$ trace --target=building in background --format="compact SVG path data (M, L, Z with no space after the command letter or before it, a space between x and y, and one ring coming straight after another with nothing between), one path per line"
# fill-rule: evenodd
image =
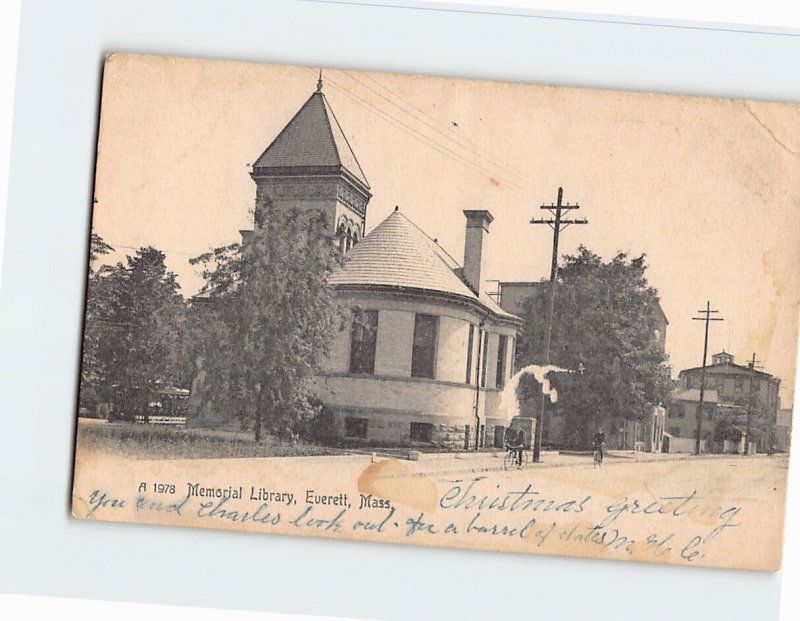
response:
M766 452L770 448L778 414L780 399L780 380L766 372L735 363L734 356L727 352L723 351L712 356L712 363L705 368L705 401L709 404L709 393L717 394L716 404L705 414L709 424L705 425L702 437L707 443L709 450L716 452L736 452L744 450L744 438L746 434L749 405L752 444L755 450ZM701 384L702 368L698 367L680 371L677 382L679 390L698 395ZM677 400L670 408L667 421L668 431L678 424L683 407L681 400ZM693 430L688 437L695 438ZM682 437L686 430L681 426Z
M694 453L696 449L696 435L700 402L700 389L688 389L676 388L673 392L667 415L666 425L667 441L664 447L665 452L680 453ZM703 405L704 415L701 434L701 451L706 451L712 439L719 399L716 390L705 390L703 397Z
M780 409L777 414L774 435L774 450L781 452L788 452L790 448L791 442L792 412L792 407L784 409Z
M690 438L696 438L697 420L700 398L700 389L677 389L673 392L668 414L666 431L673 437ZM719 399L716 390L705 390L704 399L703 439L711 439L711 428Z

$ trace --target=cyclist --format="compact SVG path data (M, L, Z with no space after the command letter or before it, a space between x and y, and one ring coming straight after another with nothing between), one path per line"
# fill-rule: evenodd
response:
M517 466L521 468L522 458L522 444L524 441L524 431L520 430L519 431L512 427L508 427L505 432L504 443L508 452L514 451L514 459ZM522 443L520 440L520 436L522 436Z
M593 442L593 448L596 454L597 453L599 458L598 461L603 462L604 452L605 434L603 429L601 426L594 435Z

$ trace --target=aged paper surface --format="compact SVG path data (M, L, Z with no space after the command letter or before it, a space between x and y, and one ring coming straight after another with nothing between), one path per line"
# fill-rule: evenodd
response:
M797 105L576 89L269 65L116 54L106 60L103 83L76 446L72 515L80 518L697 566L775 570L780 566L797 336L800 173L800 110Z

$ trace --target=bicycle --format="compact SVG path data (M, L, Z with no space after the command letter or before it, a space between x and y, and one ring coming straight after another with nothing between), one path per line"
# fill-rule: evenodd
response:
M506 447L506 454L505 454L503 467L507 472L513 465L519 469L524 468L528 462L528 452L523 448L521 452L521 464L517 458L519 449L512 447Z
M598 448L594 450L593 459L593 468L602 467L603 457L602 451Z

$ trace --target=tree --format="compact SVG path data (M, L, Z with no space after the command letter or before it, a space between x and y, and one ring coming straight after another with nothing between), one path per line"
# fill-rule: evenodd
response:
M103 368L100 362L100 350L101 334L104 327L101 321L109 300L105 290L107 282L103 278L108 274L101 268L99 273L95 268L96 262L101 256L111 252L115 249L105 242L101 236L93 231L90 236L90 242L85 312L85 325L82 351L81 372L80 407L89 411L98 401L102 382L104 378Z
M91 273L87 288L87 300L82 369L82 392L94 392L98 400L110 403L118 416L131 418L138 414L146 415L149 402L157 389L180 381L180 361L185 305L174 274L166 269L164 253L152 247L145 247L136 251L135 255L113 266L104 266ZM102 239L93 235L91 252L104 247Z
M94 267L96 262L99 257L114 251L114 248L104 241L100 235L91 231L90 240L89 269L89 278L93 277L96 273Z
M582 371L553 378L553 383L559 391L559 407L566 416L567 442L577 445L585 444L602 419L622 418L630 420L642 417L649 404L667 403L671 389L670 370L667 356L656 335L656 317L654 312L659 298L656 290L647 282L645 256L632 257L620 252L608 263L582 245L575 256L565 256L559 269L550 362L563 368ZM549 299L549 287L543 282L540 293L528 299L523 315L525 326L518 348L518 366L531 363L543 364L543 346Z
M263 427L281 438L288 438L306 431L309 422L321 409L314 395L313 380L328 357L333 338L342 325L342 314L327 276L339 265L340 256L331 240L323 215L316 212L278 209L268 204L255 212L255 228L243 243L222 247L192 260L193 264L203 265L204 286L195 302L198 307L199 356L203 372L202 400L221 419L237 418L252 427L256 441L260 441Z

